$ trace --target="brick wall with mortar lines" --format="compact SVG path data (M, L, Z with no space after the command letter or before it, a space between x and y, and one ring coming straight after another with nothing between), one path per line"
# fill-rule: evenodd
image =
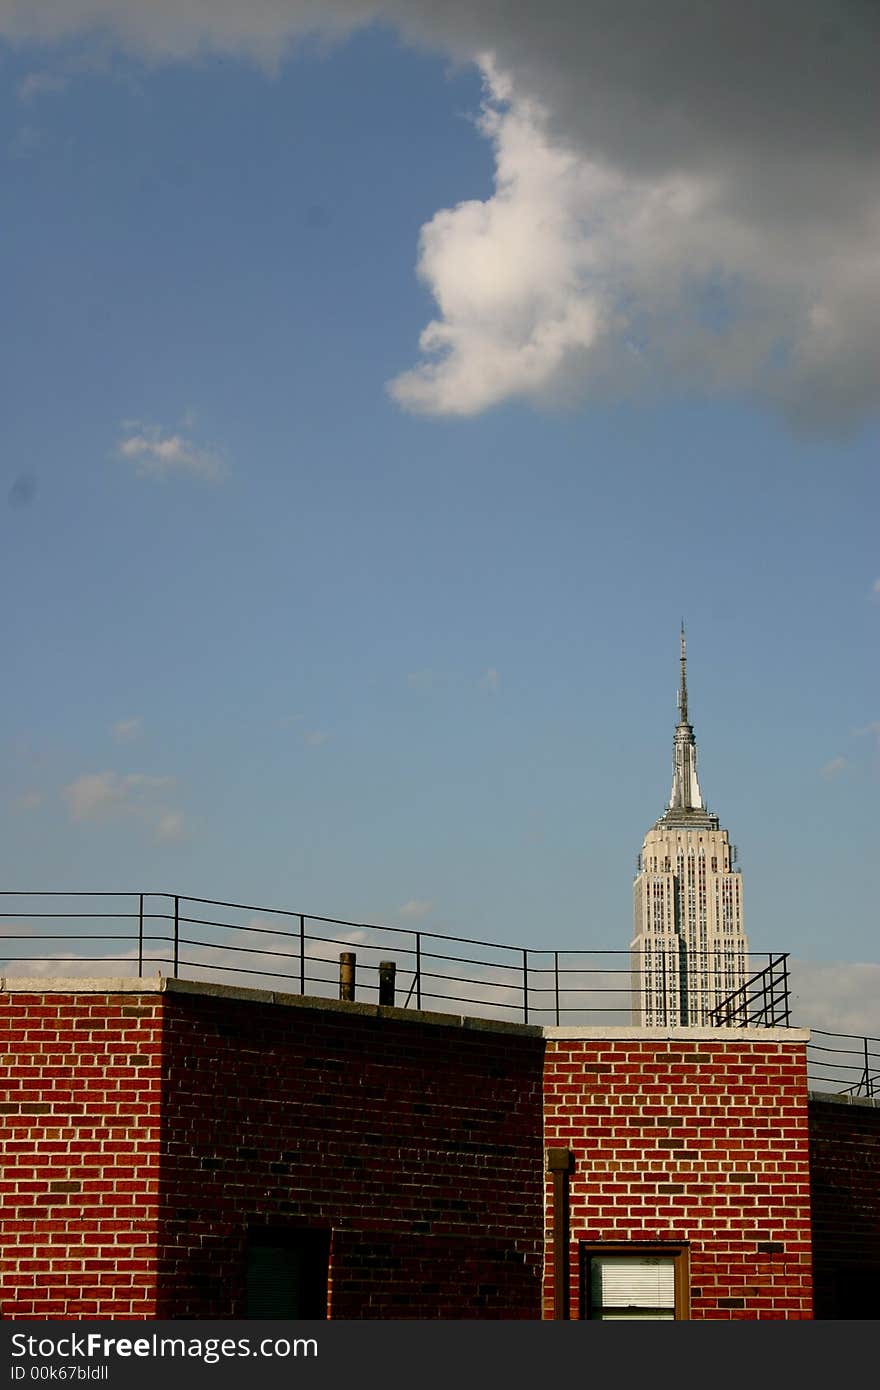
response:
M290 999L285 1005L175 985L176 993L134 992L130 981L120 992L3 993L4 1271L0 1310L6 1318L233 1316L241 1310L244 1234L249 1224L333 1227L331 1311L337 1317L536 1317L540 1311L541 1221L541 1062L544 1044L536 1030L441 1026L383 1010ZM578 1316L577 1239L688 1240L694 1318L809 1317L806 1094L803 1043L707 1042L549 1041L547 1060L546 1145L572 1147L572 1316ZM825 1135L826 1170L835 1162L832 1136ZM865 1196L876 1234L877 1192Z
M159 1268L159 1317L240 1317L243 1307L245 1238L249 1226L332 1228L329 1315L339 1318L538 1318L542 1252L542 1038L537 1030L434 1025L378 1008L241 999L226 994L166 994L166 1095Z
M691 1319L804 1319L812 1317L810 1210L805 1042L779 1041L746 1042L737 1037L720 1041L689 1041L548 1039L545 1069L545 1138L548 1146L571 1149L575 1158L570 1180L570 1253L571 1317L583 1316L579 1283L579 1241L685 1242L689 1243ZM545 1316L553 1315L552 1258L543 1288ZM546 1181L546 1216L549 1247L553 1187Z
M3 1153L0 1312L4 1318L149 1318L155 1311L155 1262L161 1092L161 998L154 994L41 993L0 993L2 1097L0 1104L0 1149Z
M815 1317L822 1318L876 1317L877 1290L880 1286L880 1100L821 1097L814 1092L809 1101L815 1292Z

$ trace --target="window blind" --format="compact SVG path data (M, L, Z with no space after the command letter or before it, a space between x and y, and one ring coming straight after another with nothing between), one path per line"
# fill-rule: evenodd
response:
M661 1256L594 1255L591 1260L591 1300L595 1316L673 1318L675 1306L675 1276L673 1259Z

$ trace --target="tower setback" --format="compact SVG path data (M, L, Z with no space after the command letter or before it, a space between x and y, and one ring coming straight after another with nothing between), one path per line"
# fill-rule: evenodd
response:
M706 808L698 780L696 740L688 716L685 632L682 624L680 643L679 721L674 734L672 789L667 809L645 836L634 884L634 937L631 948L633 1022L642 1025L700 1025L719 1021L712 1013L745 984L748 944L743 928L742 875L734 866L736 852L717 816Z

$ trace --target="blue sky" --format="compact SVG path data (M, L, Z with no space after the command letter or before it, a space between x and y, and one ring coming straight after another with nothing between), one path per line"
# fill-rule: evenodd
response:
M417 4L403 33L395 4L328 6L355 33L301 38L302 6L264 0L229 30L196 3L159 8L141 29L137 9L110 0L49 10L40 32L2 4L4 509L3 879L8 888L161 889L533 946L625 948L631 936L634 856L668 798L680 620L687 622L691 705L704 792L739 848L750 942L825 966L875 964L880 585L876 347L859 319L880 282L859 228L877 214L877 190L859 177L861 108L850 97L849 221L835 225L825 195L843 179L834 110L791 198L794 235L768 192L785 153L751 134L754 165L726 139L736 112L703 110L699 83L674 118L701 138L658 153L653 134L606 137L598 105L588 134L577 125L562 43L558 88L510 28L492 50L451 5L446 31ZM865 1009L836 1018L873 1028L874 970L844 976ZM593 7L556 6L576 48ZM857 86L842 33L840 91ZM526 30L530 6L507 6Z

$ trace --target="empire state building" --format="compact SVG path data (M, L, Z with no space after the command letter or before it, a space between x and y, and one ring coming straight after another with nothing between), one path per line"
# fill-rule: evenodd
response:
M745 984L748 946L743 929L742 874L733 867L737 854L717 816L706 808L697 775L697 752L693 728L688 719L685 633L682 625L680 645L679 721L674 734L672 791L667 809L645 836L634 884L634 939L631 944L632 1000L633 1021L640 1025L698 1025L722 1021L716 1010Z

